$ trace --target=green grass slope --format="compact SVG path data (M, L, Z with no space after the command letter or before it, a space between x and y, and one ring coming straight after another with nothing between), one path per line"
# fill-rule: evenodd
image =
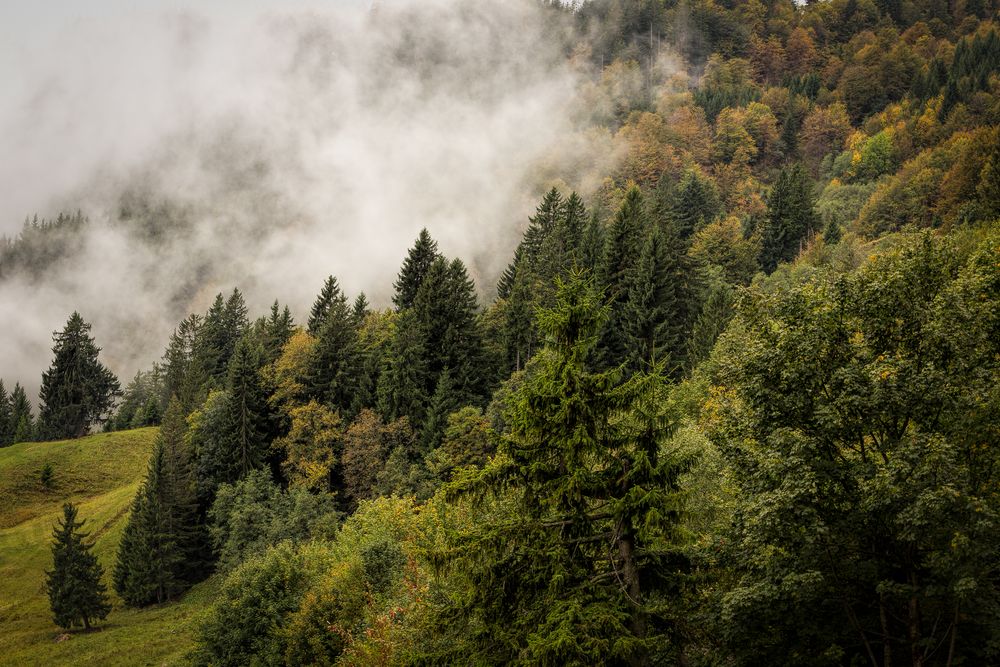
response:
M44 588L44 571L51 566L50 546L52 527L60 516L62 503L69 500L80 505L80 517L87 520L84 528L97 541L94 550L105 569L106 581L110 592L110 575L129 505L143 477L156 430L151 428L108 434L99 434L72 441L20 444L0 449L0 665L176 665L192 647L194 627L211 599L215 587L212 579L194 588L179 602L142 610L126 609L112 593L114 609L98 630L88 633L77 631L65 635L52 621ZM54 469L54 482L50 490L42 486L38 474L47 461Z

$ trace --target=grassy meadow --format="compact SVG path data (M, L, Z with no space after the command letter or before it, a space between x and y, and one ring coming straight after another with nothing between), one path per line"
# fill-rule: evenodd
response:
M65 501L79 504L79 516L87 521L84 528L96 542L94 550L104 568L108 591L116 551L132 497L141 482L156 432L155 427L115 433L102 433L71 441L19 444L0 449L0 665L167 665L180 663L193 645L194 626L212 597L215 583L212 579L192 589L179 602L138 610L126 609L112 592L114 609L95 631L64 633L53 623L44 589L44 571L51 566L50 536ZM54 472L50 489L43 486L39 473L47 462Z

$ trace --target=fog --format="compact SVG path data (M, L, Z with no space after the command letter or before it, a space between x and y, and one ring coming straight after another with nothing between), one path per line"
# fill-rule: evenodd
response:
M577 79L531 1L476 2L414 0L383 3L370 12L366 3L250 12L144 11L73 20L51 38L22 48L16 76L6 77L0 103L0 233L16 234L26 215L81 209L91 221L79 250L37 282L13 276L0 280L0 378L25 383L33 397L51 355L51 335L76 309L91 323L104 360L125 380L160 357L170 331L186 313L204 311L216 292L240 287L254 314L261 314L276 297L301 319L328 273L338 277L350 297L362 289L376 305L386 306L399 264L421 227L427 226L446 254L466 260L482 292L489 292L546 183L539 166L577 138L568 120ZM587 152L577 144L574 160Z

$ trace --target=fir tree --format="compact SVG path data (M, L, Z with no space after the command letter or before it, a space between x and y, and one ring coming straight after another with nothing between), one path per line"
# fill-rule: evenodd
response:
M802 244L810 234L818 229L818 220L813 207L812 187L805 169L799 163L781 171L768 200L768 213L763 235L761 255L761 264L764 271L771 272L776 268L778 263L792 260L801 249Z
M328 276L321 291L312 307L308 321L307 330L313 337L317 335L326 319L335 300L339 298L342 294L336 278L332 276Z
M561 220L562 234L564 241L564 249L568 256L570 266L574 263L581 264L581 251L583 247L585 231L588 221L587 212L583 200L574 190L565 203L563 216Z
M584 231L580 253L580 266L585 267L599 267L603 258L605 243L605 230L599 218L597 211L593 211L591 215L588 223Z
M360 326L370 311L369 303L365 294L360 292L353 303L352 310L352 319L355 325L356 326Z
M413 423L419 423L422 419L426 408L428 376L424 343L424 335L412 310L406 310L399 315L389 350L384 360L383 370L379 376L377 392L379 413L386 422L392 422L402 417L409 417Z
M113 579L116 592L131 607L164 602L174 597L199 578L205 564L200 552L206 546L207 538L199 524L189 454L185 441L186 422L182 405L172 397L149 463L146 479L133 500L131 512L120 543Z
M242 337L237 345L229 365L227 387L229 395L227 427L230 435L230 459L224 463L231 470L217 482L232 482L247 475L252 470L261 467L265 460L267 444L266 439L269 417L266 393L259 372L261 364L259 346L247 337Z
M327 312L316 335L316 345L309 379L310 395L320 402L340 410L342 415L353 410L362 361L358 340L358 333L354 318L345 296L334 281Z
M518 389L508 413L511 430L501 443L498 455L481 471L459 481L450 491L454 494L494 494L503 500L503 516L487 522L475 522L457 541L448 561L463 575L469 586L453 599L449 623L474 618L479 620L460 629L472 643L458 646L464 660L540 664L648 664L652 651L669 656L672 629L665 594L674 583L668 573L681 563L675 546L679 504L678 479L685 463L660 454L662 445L671 432L670 421L661 411L666 391L657 374L637 376L622 386L616 372L590 373L585 366L588 352L607 312L597 291L577 274L560 287L556 308L542 311L539 318L549 344L539 357L537 371Z
M53 558L53 569L47 572L45 585L55 622L62 628L71 628L79 624L90 630L92 621L105 619L111 608L106 593L106 587L101 581L104 572L95 555L91 553L93 543L86 540L87 534L79 532L86 521L77 521L77 509L71 502L63 505L63 517L53 532L52 554Z
M719 211L718 194L713 183L694 169L688 169L674 191L674 196L669 212L669 222L673 226L678 237L682 240L688 240L695 231L715 218Z
M198 330L195 345L195 361L207 384L214 388L224 386L229 362L237 343L248 327L247 310L241 293L235 288L227 300L219 293Z
M171 396L176 396L188 413L194 410L201 398L200 393L204 380L195 361L196 342L201 324L201 316L192 314L180 322L172 334L163 357L163 395L160 399L165 406Z
M678 360L673 358L679 345L683 342L683 302L682 287L679 280L678 259L661 231L655 228L646 241L639 260L630 277L627 296L621 320L626 344L626 357L628 368L632 371L649 370L659 362L671 368Z
M523 256L523 247L520 243L515 250L514 256L511 262L502 273L497 285L497 296L501 299L508 299L513 288L519 266L521 265Z
M10 399L7 393L2 379L0 379L0 447L12 444L14 431L16 427L13 423L12 407Z
M18 443L33 440L35 428L31 410L31 406L24 389L17 381L10 397L11 409L10 423L12 430L12 443Z
M416 296L434 261L440 257L437 244L431 237L425 227L420 232L415 244L409 251L404 261L399 274L394 284L395 293L393 299L396 309L400 311L413 306Z
M717 340L734 314L734 301L733 288L721 279L712 282L699 314L693 325L688 346L688 356L689 366L692 367L709 356Z
M98 361L99 350L89 332L91 327L75 311L69 319L63 331L54 333L53 364L43 375L40 396L41 402L39 420L41 435L47 439L74 438L84 435L92 423L103 421L111 408L115 397L120 394L120 386L113 373Z
M430 452L440 444L442 439L449 415L461 406L460 400L456 392L450 371L446 368L439 376L435 391L431 398L429 408L423 423L421 434L421 443L424 453Z
M259 331L259 335L263 351L263 359L265 363L273 363L280 355L285 345L291 337L295 329L294 321L288 307L281 308L279 303L276 299L271 308L269 317L259 319L256 327Z
M560 194L554 186L543 198L536 210L536 214L529 219L529 225L522 238L523 259L531 270L536 271L544 256L543 248L547 239L555 232L564 216L564 203Z

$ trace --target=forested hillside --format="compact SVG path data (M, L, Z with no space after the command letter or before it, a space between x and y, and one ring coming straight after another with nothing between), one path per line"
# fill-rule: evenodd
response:
M569 110L573 139L531 169L523 194L538 201L506 263L448 256L426 219L395 275L384 275L385 304L342 288L343 275L317 275L312 309L296 313L279 295L269 312L252 312L238 285L176 324L158 363L121 383L108 368L82 311L58 333L34 413L18 378L0 384L0 445L159 425L154 447L103 580L128 609L169 610L191 588L217 572L222 586L185 659L200 665L570 664L575 665L984 665L1000 663L1000 27L993 0L819 0L801 5L788 1L586 0L578 3L538 2L536 17L577 78ZM43 276L89 232L83 212L31 223L0 247L0 276ZM115 223L153 239L191 232L179 211L125 212ZM79 622L100 624L100 603Z

